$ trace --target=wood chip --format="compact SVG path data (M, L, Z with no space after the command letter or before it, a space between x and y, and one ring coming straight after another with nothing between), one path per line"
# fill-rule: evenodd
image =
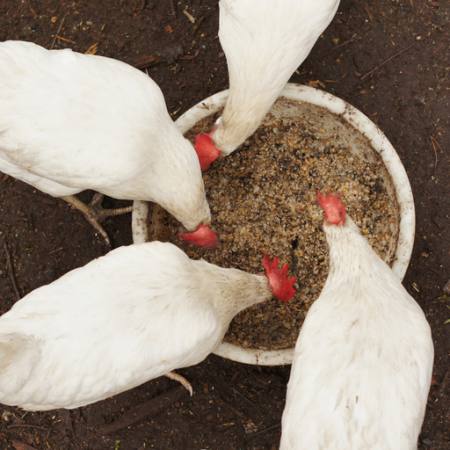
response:
M98 43L95 43L90 46L89 47L85 52L85 54L89 54L94 55L97 53L98 47Z
M183 13L188 19L193 25L196 21L195 17L190 14L187 10L188 9L185 9L182 11Z

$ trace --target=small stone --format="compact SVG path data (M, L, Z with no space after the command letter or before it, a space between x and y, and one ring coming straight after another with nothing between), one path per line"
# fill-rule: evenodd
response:
M244 429L246 434L249 434L254 433L258 431L258 428L254 422L250 419L247 419L243 424Z

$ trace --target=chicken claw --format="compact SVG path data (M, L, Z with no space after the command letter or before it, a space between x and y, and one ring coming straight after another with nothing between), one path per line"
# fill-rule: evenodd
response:
M170 379L176 381L178 381L189 393L191 397L193 394L193 390L192 386L188 380L186 378L175 372L170 372L165 375L165 376Z
M132 211L132 206L112 209L104 209L101 205L104 195L99 193L95 193L90 203L87 205L74 196L68 196L62 197L62 199L78 210L84 215L86 219L102 237L109 247L111 247L111 242L106 232L100 223L106 218L120 215L128 213Z

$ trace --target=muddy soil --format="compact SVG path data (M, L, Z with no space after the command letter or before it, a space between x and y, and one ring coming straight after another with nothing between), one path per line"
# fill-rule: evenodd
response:
M450 325L443 324L450 316L450 288L443 289L450 278L450 164L447 30L450 6L445 0L384 0L372 1L342 0L337 17L291 80L322 88L348 101L366 114L381 127L399 153L410 177L416 203L417 227L414 253L404 284L423 308L432 327L436 353L433 383L420 443L420 449L445 450L450 448L450 434L448 425L449 385L448 359ZM28 413L9 407L0 407L0 448L28 450L102 449L276 449L279 441L281 416L290 367L264 368L241 365L212 356L198 366L181 371L193 384L196 393L191 399L167 379L156 380L106 401L70 412ZM1 0L0 5L0 40L13 39L30 40L50 48L70 47L82 52L89 50L134 64L148 71L165 93L170 112L176 117L201 99L228 86L225 59L217 39L218 13L217 1L99 0L95 2L84 0ZM19 182L0 176L0 313L8 310L18 297L107 251L103 243L79 214L69 209L62 201L51 198ZM116 247L131 242L129 216L107 221L106 227ZM188 19L185 10L196 19L194 24Z

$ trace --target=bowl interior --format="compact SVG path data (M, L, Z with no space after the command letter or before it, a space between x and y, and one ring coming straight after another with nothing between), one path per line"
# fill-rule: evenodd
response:
M271 113L275 118L281 116L286 117L303 115L313 117L317 121L321 120L321 128L325 134L332 133L336 125L336 120L341 121L345 126L339 128L339 139L355 152L365 152L364 158L373 158L373 149L380 154L387 169L387 178L386 183L391 189L391 197L397 200L401 222L391 231L395 236L390 245L392 266L395 273L402 279L409 262L414 235L414 208L408 179L399 159L389 142L377 127L361 113L341 100L321 91L303 86L289 85L281 95L286 98L276 104ZM293 349L266 351L268 350L247 349L228 343L223 343L215 353L221 356L240 362L263 365L275 365L291 363ZM227 93L221 92L205 100L192 108L179 118L177 123L181 131L185 133L202 119L220 110L224 105ZM133 237L135 242L147 241L147 208L145 203L135 202L133 217ZM321 116L320 108L309 106L312 104L327 109ZM367 152L367 141L370 142L371 150ZM332 121L328 111L334 112Z

